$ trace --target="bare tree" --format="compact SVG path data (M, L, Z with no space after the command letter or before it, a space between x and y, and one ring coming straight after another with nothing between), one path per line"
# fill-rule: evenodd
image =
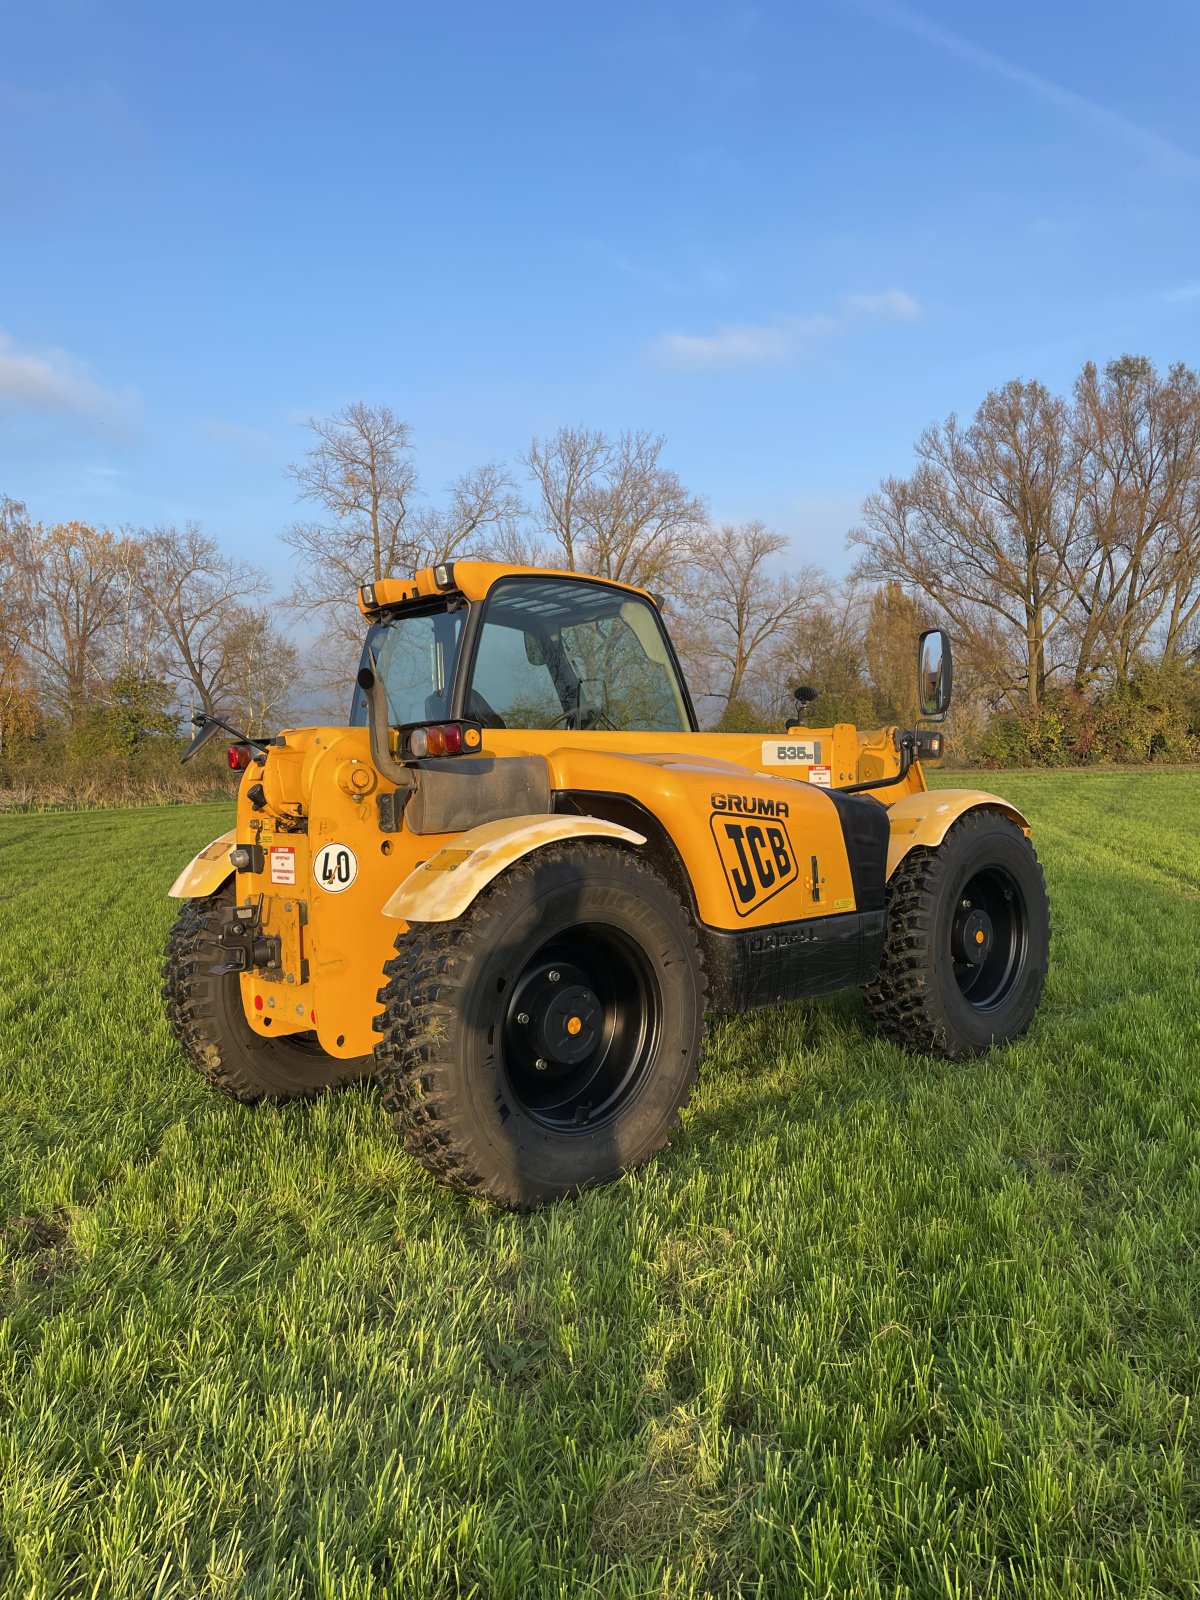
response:
M295 703L299 663L299 649L272 623L270 611L237 602L223 609L216 642L222 659L221 704L230 720L250 733L263 733L278 725Z
M463 474L450 485L446 505L420 508L414 519L419 536L421 558L426 561L465 553L482 555L507 546L520 531L526 510L514 480L503 466L493 461Z
M611 444L603 434L579 428L563 428L548 440L533 439L529 451L523 459L539 495L537 518L542 532L561 549L567 570L580 570L586 561L587 526L579 503L593 478L603 467Z
M786 537L769 531L760 520L708 530L703 539L703 560L692 564L689 581L671 632L687 665L689 680L698 699L721 699L726 710L752 686L755 666L767 655L772 640L806 607L828 591L827 579L815 568L807 567L797 574L772 574L768 565L789 546Z
M450 486L447 503L439 508L417 507L418 481L412 458L412 428L385 406L372 407L357 401L332 418L309 421L315 442L290 472L301 498L322 508L324 518L294 524L281 536L300 560L289 604L320 623L312 653L319 665L314 675L331 695L344 689L353 678L363 622L356 603L359 586L389 576L407 576L420 567L467 550L478 554L508 538L524 511L512 479L502 467L492 462L463 475Z
M36 704L29 665L21 638L23 613L30 600L28 592L28 545L31 529L25 506L3 495L0 499L0 755L16 733L30 731L36 718Z
M131 595L141 551L136 540L75 522L49 528L33 527L18 541L12 575L18 602L12 625L15 638L25 650L47 706L73 726L78 722L92 699L104 696L106 684L122 666L130 664L134 646Z
M988 394L966 429L952 415L943 426L928 428L917 443L918 467L909 479L888 478L863 506L864 525L851 531L850 541L864 547L858 573L875 581L894 581L923 594L947 615L982 657L998 622L1006 645L1004 659L994 662L999 688L1015 703L1037 708L1043 696L1055 649L1074 602L1073 574L1083 530L1084 478L1065 403L1039 383L1015 380Z
M647 587L671 586L681 576L693 542L705 524L705 503L685 489L675 472L661 464L664 438L642 431L624 433L615 441L602 433L581 428L563 428L547 440L534 439L524 460L538 492L535 516L543 535L559 547L565 567Z
M192 522L182 530L162 526L142 538L142 557L138 577L142 603L153 619L162 650L158 666L168 681L176 684L192 706L210 714L232 710L235 680L243 658L231 619L236 611L245 616L259 616L246 610L246 604L267 594L267 575L251 564L227 555Z
M802 682L818 690L819 698L810 717L823 725L843 720L869 724L873 716L873 701L868 681L865 645L867 594L862 583L853 577L837 584L826 583L807 592L803 603L771 639L760 667L763 688L759 693L776 725L794 722L798 714L793 689Z
M305 562L305 590L296 602L310 609L347 598L360 585L413 567L407 524L410 504L416 488L416 472L411 460L411 427L385 406L373 407L355 401L332 419L310 419L308 426L317 439L300 462L287 469L298 486L298 498L320 505L334 520L295 524L281 536Z
M1077 643L1073 678L1081 690L1100 672L1123 682L1158 633L1167 656L1180 653L1200 607L1200 384L1195 373L1177 363L1163 379L1146 358L1125 356L1099 371L1088 362L1075 385L1075 429L1083 470L1089 538L1080 545L1072 574L1073 622Z

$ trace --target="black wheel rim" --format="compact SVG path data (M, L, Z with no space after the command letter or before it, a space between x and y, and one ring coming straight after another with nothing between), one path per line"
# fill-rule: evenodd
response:
M1028 917L1025 902L1015 878L1003 867L990 866L972 875L960 890L951 929L951 948L956 982L963 997L977 1011L992 1011L1003 1005L1012 992L1025 965L1028 942Z
M658 1050L662 1026L662 999L652 968L637 945L615 929L591 926L570 929L539 946L523 965L514 983L504 985L508 997L502 1029L502 1061L511 1094L525 1114L557 1132L589 1132L616 1117L640 1091Z

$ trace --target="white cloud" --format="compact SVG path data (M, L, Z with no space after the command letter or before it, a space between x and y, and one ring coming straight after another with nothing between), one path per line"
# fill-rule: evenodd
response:
M843 303L848 309L870 316L899 320L912 320L920 315L920 306L913 296L901 289L890 289L878 293L848 294L843 297Z
M723 324L710 334L672 332L662 335L653 345L653 353L662 364L676 368L705 369L786 362L797 354L805 340L834 332L837 324L830 317L798 317L781 316L767 324Z
M132 394L120 395L103 387L93 376L86 364L56 346L39 349L24 347L0 329L0 406L10 410L80 418L91 423L125 423Z
M780 315L766 323L733 323L721 325L712 333L669 332L660 336L651 346L651 356L662 366L686 370L715 369L741 366L783 364L798 359L814 340L831 338L845 331L855 315L891 320L911 320L919 315L920 307L914 297L899 288L876 293L850 294L841 297L842 315Z

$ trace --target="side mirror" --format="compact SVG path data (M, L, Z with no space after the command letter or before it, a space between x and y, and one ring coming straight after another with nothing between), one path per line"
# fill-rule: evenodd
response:
M179 758L181 764L187 763L218 735L224 727L220 720L200 714L192 718L197 730Z
M798 685L792 691L797 704L796 725L803 725L806 720L808 708L814 701L820 697L820 691L808 685Z
M951 700L953 676L951 644L949 636L943 629L924 631L920 637L918 656L918 700L921 718L940 720L945 716Z

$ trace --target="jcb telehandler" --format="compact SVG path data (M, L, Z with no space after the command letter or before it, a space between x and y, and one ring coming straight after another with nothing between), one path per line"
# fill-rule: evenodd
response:
M732 1013L859 985L879 1030L910 1050L963 1058L1022 1035L1040 1002L1050 927L1043 877L1023 816L1002 798L965 788L928 792L919 760L941 754L938 731L794 726L772 737L701 732L656 600L639 589L580 575L461 561L363 587L358 600L369 625L348 727L311 727L234 743L228 759L241 772L236 827L201 851L170 890L184 904L166 950L164 996L173 1029L188 1059L215 1087L244 1102L298 1098L377 1072L407 1148L446 1184L522 1210L609 1179L651 1157L668 1140L697 1072L706 1013ZM920 639L919 688L923 722L943 717L952 688L949 639L936 630ZM203 718L185 759L226 725Z

